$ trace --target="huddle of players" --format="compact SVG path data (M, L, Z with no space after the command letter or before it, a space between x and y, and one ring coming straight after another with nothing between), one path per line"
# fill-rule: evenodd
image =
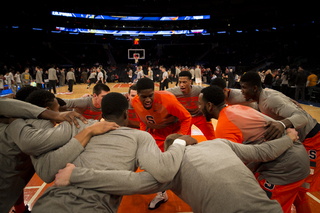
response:
M304 128L303 124L298 124L294 123L296 119L291 122L291 126L286 121L282 122L277 122L250 108L236 105L232 109L232 106L225 107L225 102L230 104L235 102L249 104L247 100L258 101L259 109L264 108L271 110L269 106L260 106L260 104L268 101L263 101L255 97L255 93L259 89L259 85L253 85L250 81L244 82L246 78L242 82L244 90L251 85L248 94L243 92L246 99L238 97L242 96L240 90L228 89L223 88L225 91L216 87L203 88L199 86L191 86L191 77L189 72L181 72L179 75L179 87L173 88L168 91L154 91L154 83L148 79L141 79L137 84L130 87L128 100L129 100L129 126L148 132L152 135L160 149L164 152L164 142L167 136L173 133L179 133L183 135L190 135L191 131L191 125L194 124L202 131L208 140L219 138L224 138L237 143L261 143L263 139L263 133L267 131L261 131L267 121L271 122L270 127L273 133L279 130L279 137L284 131L282 124L287 127L293 127L300 129ZM280 171L281 176L285 175L285 172L296 171L285 177L291 177L284 181L276 175L279 171L269 171L271 170L267 163L252 165L248 163L248 167L259 174L258 180L262 188L266 191L271 192L270 199L275 199L281 204L284 211L287 212L299 192L303 191L300 186L305 182L305 178L310 174L309 170L306 171L305 159L309 157L305 150L301 148L301 143L295 142L294 146L280 156L278 161L292 159L287 157L298 155L297 164L293 164L289 171ZM68 108L74 108L82 114L95 114L95 119L100 118L96 115L101 113L101 100L111 90L107 88L103 88L98 92L94 91L93 96L77 102L77 100L66 100ZM168 199L165 193L161 192L157 196L149 205L150 210L156 208ZM318 170L313 167L314 173L308 177L306 182L311 184L310 190L317 190L317 185ZM309 132L299 134L300 139L319 137L314 127L305 131L313 132L313 137L307 136ZM317 160L316 151L318 150L312 146L313 142L310 142L309 155L312 154L310 159ZM292 106L292 111L297 111L307 119L311 119L305 112L296 106ZM210 118L218 118L216 136ZM281 109L274 112L274 114L279 113L275 119L278 120L281 115L283 119L290 117L281 114ZM272 196L272 192L276 192L277 189L276 195L278 195L283 191L288 196L276 196ZM292 105L294 102L288 102L287 107ZM290 193L283 188L291 189ZM248 126L243 122L248 120ZM273 90L267 91L261 90L266 93ZM296 154L297 149L300 154ZM268 116L272 117L271 112ZM315 126L319 126L316 122ZM278 169L282 167L274 167Z

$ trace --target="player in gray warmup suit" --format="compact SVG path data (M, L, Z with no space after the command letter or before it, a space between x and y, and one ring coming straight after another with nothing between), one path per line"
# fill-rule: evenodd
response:
M29 146L29 150L30 152L34 153L39 151L39 149L45 149L50 147L50 141L45 138L41 140L32 140L31 135L20 135L20 130L13 125L9 125L5 123L0 123L0 160L1 164L0 171L0 206L1 212L9 212L23 191L23 189L34 173L34 170L27 152L29 152L25 148ZM68 120L71 121L73 116L82 116L75 112L60 113L56 112L24 102L18 100L6 98L0 98L0 115L8 117L37 118L50 119L58 121ZM40 128L53 127L53 124L49 121L42 120L28 120L28 124L23 121L27 126L31 126L36 121L38 127ZM19 136L31 139L30 143L16 144L12 138L12 136ZM1 118L0 122L6 121L9 119ZM45 147L41 148L42 141ZM71 126L67 122L65 124ZM59 140L59 137L55 138Z
M186 142L176 142L167 152L163 153L159 149L151 135L142 131L124 127L121 127L116 130L104 135L94 137L75 161L64 159L75 151L67 147L70 142L60 148L39 156L33 159L33 163L37 173L42 179L52 181L58 170L64 168L68 162L73 162L77 165L91 168L108 169L121 169L135 171L138 166L149 171L159 182L167 182L173 179L180 166L184 151ZM48 189L40 199L36 203L32 211L35 212L97 212L114 212L118 209L122 196L115 196L70 186L68 189L54 188ZM128 103L125 97L119 93L112 93L102 101L102 108L105 120L110 120L114 119L118 121L119 110L121 111L120 116L122 120L122 126L127 122L127 113ZM89 124L86 125L79 122L81 127L78 129L65 126L67 132L73 135L95 121L89 120ZM24 120L18 119L14 126L23 125ZM112 99L114 95L121 97L119 101ZM64 164L60 169L57 165ZM38 136L42 130L38 130L37 132Z
M70 183L74 186L80 187L117 195L148 194L170 189L185 202L191 206L194 212L255 212L282 212L281 207L277 201L270 200L265 193L260 187L252 173L246 167L243 162L262 161L268 161L272 160L281 154L288 148L292 147L292 140L297 140L297 132L291 129L291 133L279 139L263 143L259 145L250 145L236 144L230 141L223 139L217 139L200 143L186 148L180 169L172 182L164 184L159 183L147 172L136 173L128 171L105 171L86 168L74 167L70 164L63 170L59 171L56 177L56 185L66 185L70 177ZM165 143L167 144L169 140L169 135Z

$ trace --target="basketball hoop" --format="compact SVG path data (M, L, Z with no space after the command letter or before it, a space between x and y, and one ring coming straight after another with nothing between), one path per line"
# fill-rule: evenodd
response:
M139 55L138 54L134 54L135 64L137 64L139 60Z

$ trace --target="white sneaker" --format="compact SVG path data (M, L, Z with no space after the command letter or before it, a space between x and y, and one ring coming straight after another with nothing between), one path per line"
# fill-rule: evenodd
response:
M149 203L148 209L151 210L157 209L161 204L167 202L168 200L168 196L166 192L166 191L162 192L158 192L156 197Z

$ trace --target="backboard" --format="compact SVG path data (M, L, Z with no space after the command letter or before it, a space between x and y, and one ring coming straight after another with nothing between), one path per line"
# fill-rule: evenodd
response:
M128 49L128 59L132 59L132 60L136 59L134 57L135 53L137 55L139 55L139 60L141 59L145 59L145 49Z

